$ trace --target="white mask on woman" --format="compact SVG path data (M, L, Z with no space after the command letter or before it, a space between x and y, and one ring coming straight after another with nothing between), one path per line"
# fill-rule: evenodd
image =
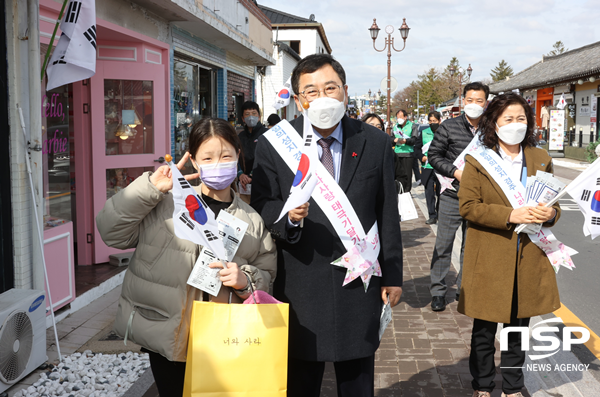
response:
M498 128L497 132L496 132L500 140L509 145L520 144L524 140L527 130L527 124L516 122L515 122L499 127L497 123L496 125Z

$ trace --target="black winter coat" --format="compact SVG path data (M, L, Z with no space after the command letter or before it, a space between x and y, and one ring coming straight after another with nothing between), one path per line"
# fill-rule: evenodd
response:
M449 119L443 122L436 131L428 152L428 158L429 162L436 172L443 176L454 178L454 173L458 168L452 164L460 154L461 154L471 141L474 136L470 129L470 124L467 119L467 116L463 114L460 117ZM442 193L458 200L457 193L461 184L455 179L452 184L456 190L447 189Z
M259 137L263 135L269 129L259 122L252 130L250 134L246 125L243 130L238 135L241 142L243 157L241 155L238 161L238 168L242 170L246 175L250 175L252 171L255 157L255 151Z
M363 122L344 116L342 120L343 134L341 170L339 184L353 206L366 233L377 220L381 245L379 259L383 277L372 277L366 293L360 278L342 287L347 269L329 264L344 254L346 250L323 211L311 197L309 212L298 240L293 244L289 242L286 232L287 216L275 223L291 187L295 175L265 137L260 137L257 148L255 167L253 172L252 205L261 215L272 235L278 239L278 271L274 286L274 297L290 304L289 353L291 357L308 361L335 362L367 357L374 354L379 345L378 332L382 307L381 286L402 286L402 246L393 171L393 155L389 136ZM303 115L291 123L302 136L303 121Z

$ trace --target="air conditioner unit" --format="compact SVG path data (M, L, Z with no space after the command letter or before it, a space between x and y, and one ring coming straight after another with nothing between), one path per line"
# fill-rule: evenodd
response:
M0 393L6 390L33 371L47 360L46 352L45 291L12 289L0 295Z

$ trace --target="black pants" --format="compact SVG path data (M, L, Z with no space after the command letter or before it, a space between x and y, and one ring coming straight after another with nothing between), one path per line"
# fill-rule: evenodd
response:
M469 361L470 372L473 377L472 386L474 390L492 392L495 386L494 378L495 374L495 364L494 360L495 348L494 344L498 323L478 319L474 319L471 343L471 351ZM525 360L526 352L521 350L521 333L511 332L508 336L508 350L501 353L501 367L523 367ZM502 368L501 371L503 380L502 389L505 394L513 394L521 391L524 386L524 377L522 368ZM504 327L513 326L529 327L530 318L517 319L517 313L518 309L517 280L515 273L515 279L512 302L510 324L504 324Z
M412 167L413 173L415 177L415 181L418 181L422 179L420 164L420 160L417 160L419 159L413 157L413 162Z
M440 197L441 186L433 169L423 168L421 171L421 176L422 184L425 188L425 194L429 218L437 218L438 214L439 206L439 195Z
M186 363L184 362L176 362L170 361L161 355L160 354L143 349L143 350L149 354L150 364L155 381L160 397L180 397L183 395L183 391Z
M374 397L374 355L364 358L334 363L336 376L337 390L338 397ZM325 362L313 362L289 358L288 365L288 397L319 397L325 366Z
M401 157L396 154L397 158L396 166L395 179L401 183L403 188L403 192L410 192L412 184L412 168L414 157Z

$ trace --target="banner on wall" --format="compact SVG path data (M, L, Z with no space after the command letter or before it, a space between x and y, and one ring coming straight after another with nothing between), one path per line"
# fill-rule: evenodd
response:
M564 142L564 138L565 110L551 110L550 114L549 133L548 141L549 143L549 150L563 150Z

